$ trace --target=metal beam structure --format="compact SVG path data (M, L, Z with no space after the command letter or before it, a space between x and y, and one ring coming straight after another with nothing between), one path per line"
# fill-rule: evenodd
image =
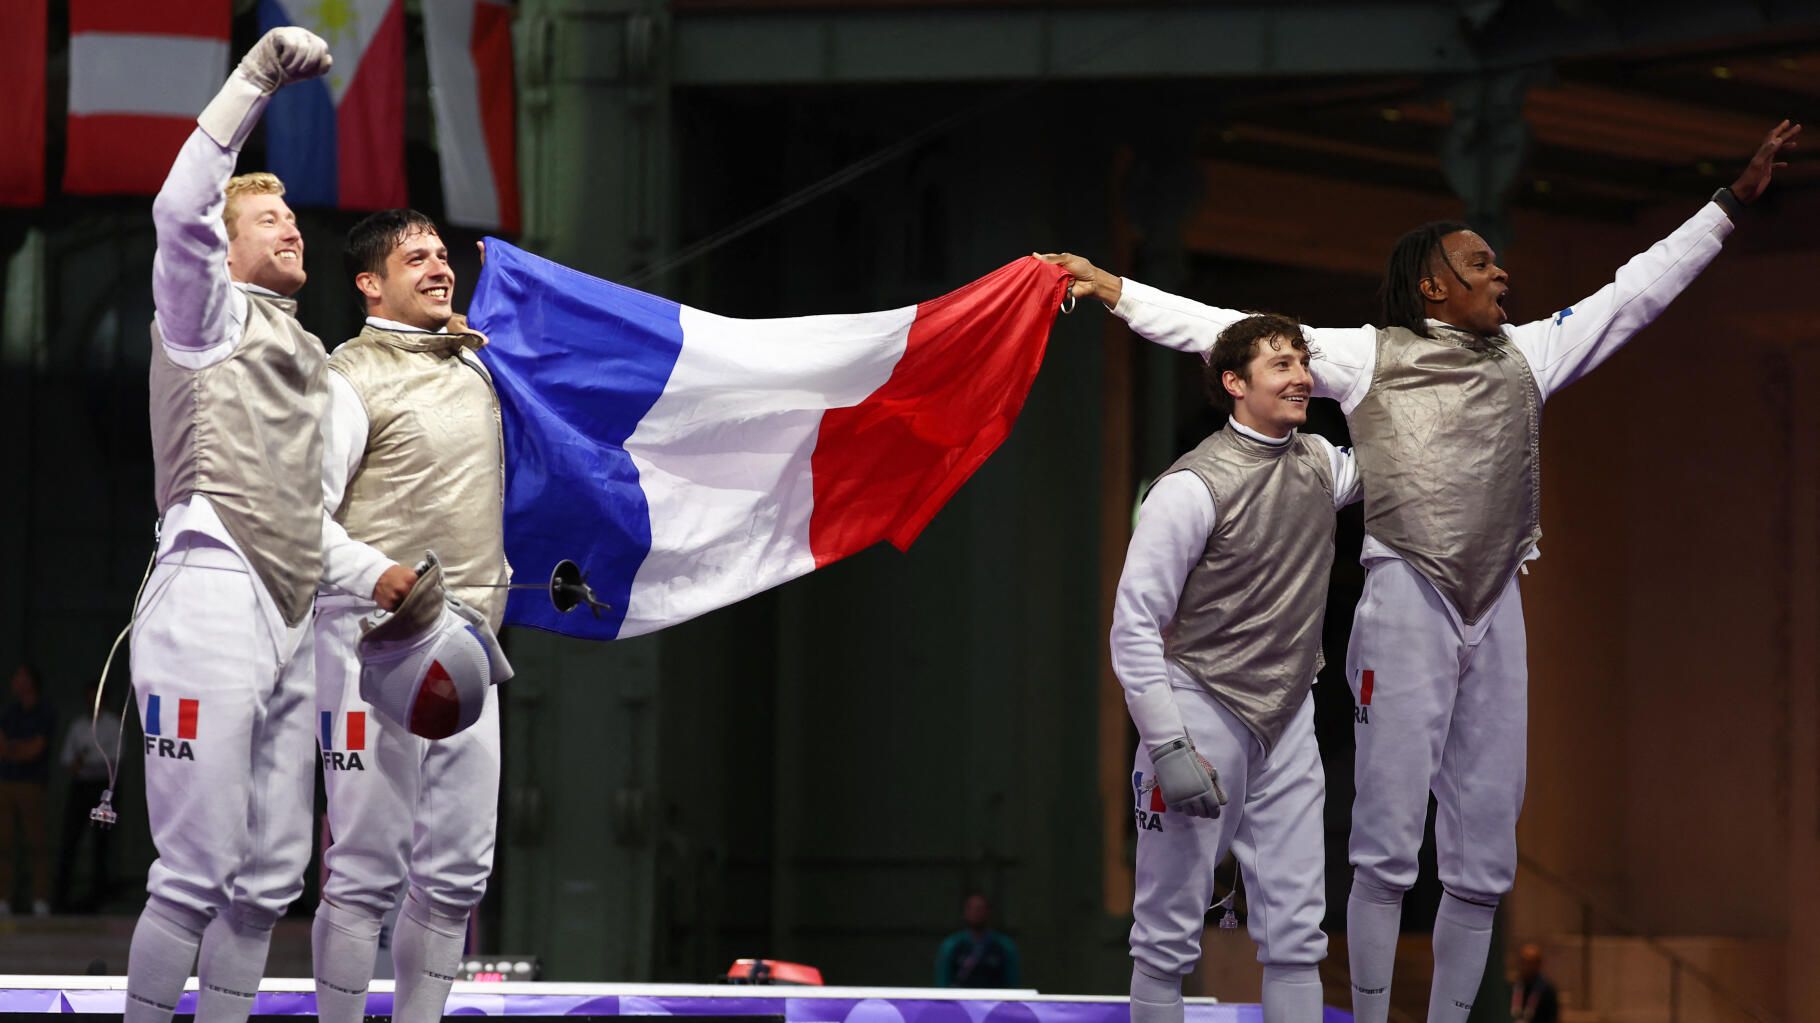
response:
M1725 5L1674 0L1642 7L1618 3L1496 5L1388 0L1368 3L1319 2L1141 7L994 8L954 7L923 9L861 4L826 10L736 8L685 2L674 4L673 81L678 86L754 86L800 84L974 82L1040 79L1094 81L1246 76L1416 73L1449 75L1479 73L1619 50L1660 49L1820 24L1820 2ZM600 40L583 26L565 42L581 52L595 52Z

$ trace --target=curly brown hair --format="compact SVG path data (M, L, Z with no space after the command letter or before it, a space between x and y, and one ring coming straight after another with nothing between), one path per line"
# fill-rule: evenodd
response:
M1249 382L1248 367L1260 344L1268 344L1273 351L1278 350L1286 343L1294 349L1308 353L1311 357L1315 354L1296 319L1280 314L1254 313L1227 326L1218 336L1207 361L1204 380L1208 400L1214 408L1229 415L1233 412L1234 404L1232 396L1223 385L1223 374L1228 371L1234 372L1240 379Z

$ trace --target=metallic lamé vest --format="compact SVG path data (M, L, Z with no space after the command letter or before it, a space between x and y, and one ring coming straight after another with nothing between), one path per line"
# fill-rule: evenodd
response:
M149 408L155 467L155 492L160 513L193 494L203 494L290 626L298 625L310 611L321 573L321 416L326 405L325 354L320 341L297 322L293 300L248 292L244 334L226 359L195 371L171 361L156 323L152 327Z
M1527 360L1507 340L1431 325L1432 340L1398 327L1378 331L1376 368L1368 394L1348 418L1364 488L1366 532L1393 550L1434 585L1469 625L1481 620L1541 536L1539 513L1540 472L1539 441L1541 397Z
M1214 500L1216 523L1199 563L1189 572L1175 615L1164 633L1165 657L1191 676L1256 735L1268 752L1299 710L1322 664L1321 641L1329 575L1334 555L1334 478L1328 453L1317 443L1297 433L1286 445L1267 445L1228 428L1215 432L1168 470L1193 472L1208 488Z
M436 550L453 594L483 613L496 629L501 623L507 591L477 586L509 581L503 545L503 465L498 401L488 378L458 354L465 343L474 344L474 335L396 333L368 326L332 354L328 365L348 381L364 405L369 424L364 456L335 515L351 536L401 564L414 565L428 548Z

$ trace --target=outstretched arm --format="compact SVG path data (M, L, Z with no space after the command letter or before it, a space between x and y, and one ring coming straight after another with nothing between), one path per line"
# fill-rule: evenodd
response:
M198 126L181 149L152 207L157 244L153 267L153 292L160 333L167 347L192 354L190 360L200 365L225 356L237 339L244 314L244 298L233 288L227 265L228 239L222 216L225 201L223 191L236 166L239 151L274 92L286 82L320 75L331 65L327 44L302 28L278 28L269 32L251 49L198 119Z
M1075 297L1097 299L1128 324L1134 332L1155 343L1207 359L1221 331L1253 313L1208 305L1105 272L1083 257L1068 253L1036 254L1041 259L1061 266L1075 277L1070 290ZM1374 327L1320 328L1303 326L1303 333L1318 352L1310 368L1315 377L1317 396L1337 399L1349 414L1368 388L1375 357L1376 334Z
M1714 259L1734 226L1731 206L1753 203L1767 187L1775 169L1787 165L1776 158L1795 146L1800 127L1784 121L1769 133L1737 180L1668 236L1620 267L1611 284L1548 318L1508 329L1507 333L1527 359L1544 399L1591 371L1622 348L1631 336L1653 321Z

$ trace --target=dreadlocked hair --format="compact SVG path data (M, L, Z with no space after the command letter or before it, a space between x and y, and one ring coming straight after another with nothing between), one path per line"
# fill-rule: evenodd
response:
M1424 224L1404 234L1393 246L1379 294L1383 323L1386 327L1402 327L1424 337L1429 337L1427 325L1427 304L1420 290L1420 281L1434 275L1435 263L1444 264L1457 279L1459 274L1446 259L1443 241L1449 234L1470 230L1469 225L1455 221L1437 221Z

